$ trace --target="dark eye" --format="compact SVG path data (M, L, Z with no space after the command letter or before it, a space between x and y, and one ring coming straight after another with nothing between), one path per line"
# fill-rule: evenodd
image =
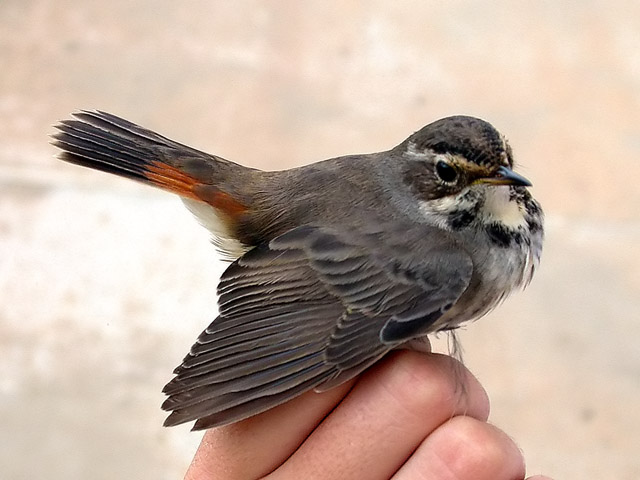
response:
M451 166L442 160L437 162L436 167L436 172L442 181L448 183L452 183L456 181L458 174L454 167Z

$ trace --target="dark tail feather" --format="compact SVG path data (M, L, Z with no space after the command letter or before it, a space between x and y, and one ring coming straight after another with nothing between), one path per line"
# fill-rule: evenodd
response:
M101 111L81 111L73 114L74 119L66 120L55 126L58 130L53 136L53 145L61 149L60 160L114 174L153 185L189 198L195 198L192 187L202 183L202 179L213 178L221 163L230 163L176 142L118 117Z

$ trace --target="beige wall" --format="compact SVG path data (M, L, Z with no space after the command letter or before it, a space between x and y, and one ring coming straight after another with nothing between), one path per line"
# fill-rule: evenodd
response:
M53 123L79 108L98 108L116 113L186 143L257 168L278 169L342 154L387 149L433 119L455 113L475 114L491 121L510 138L521 167L548 213L548 239L542 267L530 288L463 333L467 364L485 384L492 398L492 420L520 441L532 473L543 472L564 479L603 478L640 479L640 348L640 4L636 1L529 2L398 1L394 2L218 1L167 1L1 0L0 5L0 445L0 477L10 479L35 478L156 479L180 477L199 439L186 428L162 429L161 389L197 334L214 317L215 287L221 268L204 232L174 198L121 180L57 162L46 139Z

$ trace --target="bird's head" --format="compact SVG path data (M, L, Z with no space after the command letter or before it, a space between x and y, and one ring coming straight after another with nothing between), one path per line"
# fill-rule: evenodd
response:
M413 134L394 149L402 155L404 167L403 179L419 202L421 210L427 215L433 215L440 225L444 222L452 229L465 227L477 221L484 223L497 222L513 228L526 224L528 203L531 199L526 187L532 186L528 180L514 171L513 153L505 138L488 122L474 117L464 116L452 116L435 121Z

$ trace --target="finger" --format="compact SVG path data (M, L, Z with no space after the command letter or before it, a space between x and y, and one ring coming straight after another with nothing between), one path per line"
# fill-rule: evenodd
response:
M482 387L466 369L447 356L403 351L394 354L366 373L342 402L322 423L284 465L274 472L273 478L338 479L389 479L429 433L456 414L465 413L484 421L488 415L488 399Z
M289 402L263 413L237 423L207 430L184 479L186 480L227 480L259 478L271 472L286 460L306 438L310 433L347 393L353 385L353 381L323 393L309 392Z
M467 416L458 416L441 426L428 436L411 457L393 477L393 480L412 480L418 478L427 478L437 480L509 480L523 479L525 474L524 460L521 452L516 445L504 432L485 422Z
M356 382L353 380L320 395L311 391L294 400L256 416L235 424L208 430L205 434L185 477L186 480L223 478L232 480L236 478L255 478L266 475L286 460L322 420L343 398ZM420 351L430 351L430 342L425 338L420 344Z

